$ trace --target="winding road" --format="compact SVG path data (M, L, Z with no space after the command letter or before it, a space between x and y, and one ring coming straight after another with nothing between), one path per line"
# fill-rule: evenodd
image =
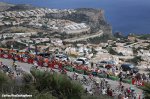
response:
M16 61L17 65L19 65L22 69L22 70L28 73L30 73L30 68L34 65L25 63L17 62ZM122 84L126 87L124 88L128 88L131 87L135 89L138 94L142 93L142 90L137 88L135 85L127 84L128 83L124 83ZM10 67L11 69L12 67L13 61L8 59L4 59L0 58L0 59L3 63L4 64ZM114 81L109 79L106 79L111 86L112 89L114 89L119 85L118 81ZM102 78L95 77L95 78L99 83L101 79L102 81ZM70 76L74 74L71 72L67 72L67 76L68 75ZM83 86L86 88L89 90L90 90L91 86ZM42 70L47 69L44 67L40 67L42 68L38 68ZM79 74L79 77L81 78L84 76L81 74ZM59 70L54 70L57 71Z

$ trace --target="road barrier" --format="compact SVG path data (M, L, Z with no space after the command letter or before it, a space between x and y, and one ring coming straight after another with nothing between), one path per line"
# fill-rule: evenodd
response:
M64 64L63 64L59 61L54 60L50 61L44 61L45 59L44 60L42 56L42 59L38 58L40 59L36 60L34 58L30 57L29 58L25 57L20 57L20 55L15 55L15 56L11 54L6 54L0 53L0 58L11 59L15 59L17 61L26 63L31 64L35 64L35 63L39 66L44 67L48 67L57 69L61 69L63 68L67 70L68 71L72 72L76 72L82 74L88 75L91 74L95 76L97 76L101 78L106 78L117 81L120 79L116 76L108 75L104 73L103 75L103 73L99 73L95 71L88 71L88 70L87 66L76 66L74 67L71 65L66 64L68 63ZM134 81L130 79L123 79L123 82L126 83L135 85L137 81L132 82ZM137 85L142 85L143 87L144 83L142 81L137 83L139 84Z

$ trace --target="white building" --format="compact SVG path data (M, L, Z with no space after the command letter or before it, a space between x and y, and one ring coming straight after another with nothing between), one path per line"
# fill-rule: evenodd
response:
M117 53L121 53L126 56L132 56L133 54L133 49L131 48L118 47L113 47L113 48Z
M150 57L150 50L144 50L140 49L142 50L138 51L138 55L141 56L147 57L146 56Z
M52 39L51 42L53 44L56 46L62 46L63 44L62 40L58 39Z
M11 37L15 37L13 36L18 37L25 37L33 35L36 35L38 33L36 32L30 32L26 33L6 33L0 34L0 38L2 38L3 35L4 38Z
M73 23L75 24L68 25L63 28L62 32L64 32L68 34L80 33L84 32L88 32L90 29L91 28L84 23Z

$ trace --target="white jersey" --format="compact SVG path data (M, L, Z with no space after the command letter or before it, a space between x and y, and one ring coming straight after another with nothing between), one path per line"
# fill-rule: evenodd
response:
M106 89L102 89L102 94L105 95L106 93Z
M34 66L38 66L37 62L35 60L34 62Z

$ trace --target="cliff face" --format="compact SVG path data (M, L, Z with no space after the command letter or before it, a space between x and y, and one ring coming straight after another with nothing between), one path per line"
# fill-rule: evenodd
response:
M36 7L31 6L33 5L23 4L20 4L13 6L6 10L9 11L21 11L35 9Z
M104 17L104 11L99 9L85 8L79 8L81 9L76 9L76 12L72 13L62 13L56 14L58 13L47 14L46 17L58 19L65 19L73 21L78 23L83 22L87 24L91 27L91 33L94 33L100 31L98 30L103 30L104 32L104 34L112 35L112 30L111 26L107 23Z
M21 11L34 9L37 7L31 6L33 5L23 4L16 4L16 5L2 2L0 2L0 11Z

